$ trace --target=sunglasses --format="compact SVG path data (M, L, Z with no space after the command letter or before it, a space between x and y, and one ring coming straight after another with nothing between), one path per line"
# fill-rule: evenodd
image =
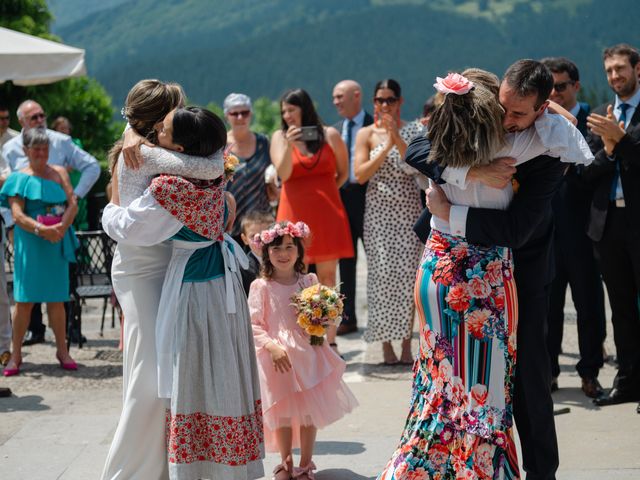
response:
M43 113L37 113L29 117L29 121L33 121L46 118L46 115Z
M399 99L396 97L376 97L375 96L374 101L377 105L381 106L385 104L391 106L397 103Z
M566 89L568 85L574 85L575 81L571 80L559 83L553 85L554 90L559 93L564 92Z
M235 117L239 117L241 116L246 118L247 117L251 114L251 111L249 110L241 110L243 111L228 112L228 115Z

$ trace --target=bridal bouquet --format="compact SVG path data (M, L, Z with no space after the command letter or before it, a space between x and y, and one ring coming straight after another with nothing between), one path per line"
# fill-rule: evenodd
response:
M293 296L292 301L297 313L297 322L310 336L310 345L322 345L324 341L324 336L329 326L337 326L341 320L341 316L343 311L343 295L339 293L335 290L319 284L317 284L304 289Z

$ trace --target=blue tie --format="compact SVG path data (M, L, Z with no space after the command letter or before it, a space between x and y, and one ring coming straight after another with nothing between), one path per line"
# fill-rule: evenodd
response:
M355 120L349 120L347 127L346 144L348 152L349 164L349 179L350 183L356 183L354 167L354 163L352 157L352 131L355 124Z
M614 202L617 198L617 192L618 180L620 176L620 167L618 159L615 159L615 169L614 176L612 182L612 186L610 194L610 200ZM619 106L620 110L620 114L618 118L618 122L623 122L623 125L626 125L626 116L627 110L631 105L622 102Z

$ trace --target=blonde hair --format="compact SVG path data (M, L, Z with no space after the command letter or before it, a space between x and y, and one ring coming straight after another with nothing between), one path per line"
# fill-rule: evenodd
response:
M463 167L489 163L495 154L504 144L504 131L502 123L503 110L497 99L499 84L496 76L480 69L470 69L464 72L469 74L468 79L475 83L475 87L468 93L463 95L449 94L445 95L443 103L434 112L429 124L428 138L431 142L429 161L437 163L442 166Z
M154 125L165 117L171 111L184 105L185 95L180 85L176 83L167 83L154 79L144 79L135 84L128 93L122 113L132 128L138 133L155 143L156 141ZM117 161L122 149L122 141L118 141L109 152L109 163L112 173Z

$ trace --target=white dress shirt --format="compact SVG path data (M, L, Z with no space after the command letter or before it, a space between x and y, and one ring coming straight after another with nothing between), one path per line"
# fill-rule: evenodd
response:
M593 156L588 145L579 130L566 119L560 115L546 113L537 119L533 126L523 131L507 134L505 138L505 145L494 157L514 157L517 166L540 155L547 155L560 158L563 162L589 165L593 160ZM469 182L466 177L470 167L452 168L448 167L443 171L442 178L446 183L441 185L451 205L449 223L433 215L431 222L431 227L442 232L460 236L466 236L466 221L469 207L506 210L514 196L511 184L502 189L492 188L478 182Z
M616 119L619 119L621 114L620 104L625 103L629 105L627 108L626 113L625 129L628 127L637 107L640 102L640 87L631 98L624 102L616 95L615 103L613 112ZM624 195L620 175L618 175L616 190L616 200L624 199ZM615 162L615 155L609 159Z
M360 112L351 119L345 118L342 127L341 136L346 145L349 150L349 183L358 183L355 174L354 166L355 152L355 141L357 133L363 126L365 116L365 112L362 108ZM354 122L351 132L351 145L347 145L348 127L350 121Z
M94 157L74 144L70 136L52 130L46 129L49 139L49 164L68 167L81 172L81 177L74 191L79 198L84 198L100 176L100 166ZM22 137L21 133L7 142L2 149L2 155L12 171L18 171L28 166L28 159L24 153Z

